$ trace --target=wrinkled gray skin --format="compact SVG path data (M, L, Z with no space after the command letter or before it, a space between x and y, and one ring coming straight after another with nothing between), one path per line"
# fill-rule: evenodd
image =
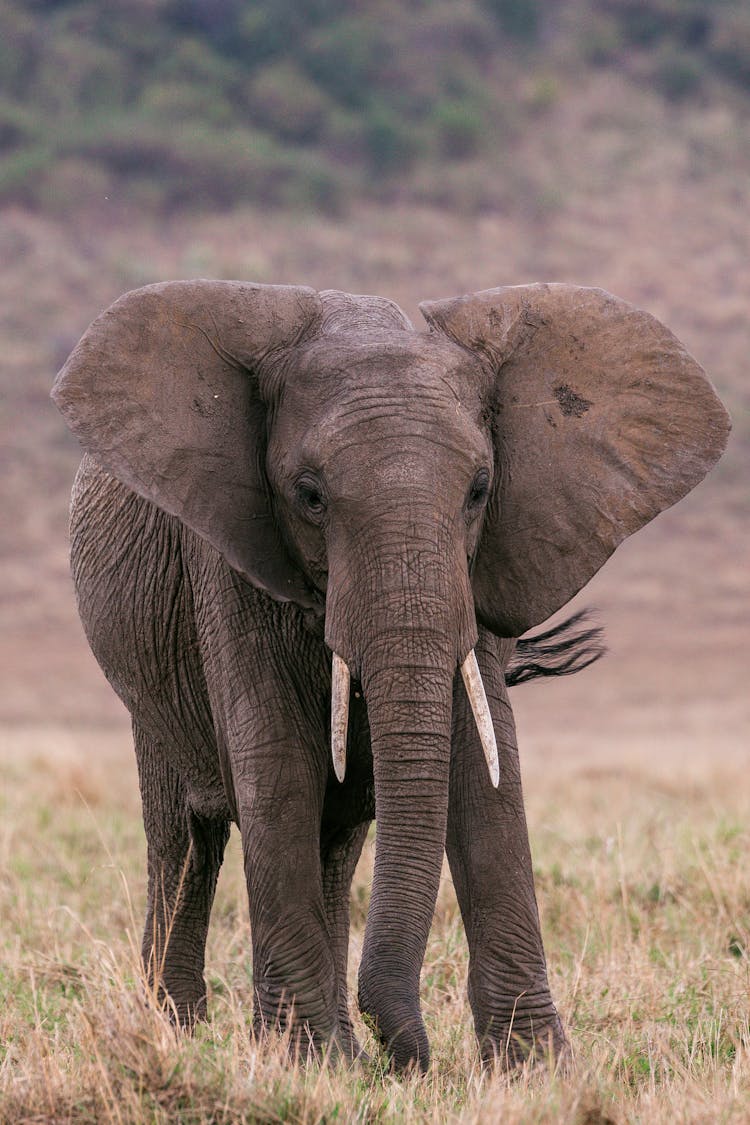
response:
M186 1025L205 1013L204 950L212 900L231 821L241 832L251 915L256 1026L291 1022L301 1044L331 1042L356 1057L346 986L350 883L370 822L377 816L377 854L359 981L359 1001L398 1067L428 1065L429 1049L419 1005L419 978L445 851L449 861L470 949L469 994L482 1056L515 1064L537 1045L563 1053L566 1040L549 990L534 890L513 721L503 676L517 636L571 598L625 536L690 489L716 460L726 439L727 419L698 365L659 323L600 291L553 285L503 289L424 306L431 331L419 334L391 302L333 292L192 281L155 286L126 296L93 324L57 380L55 398L87 451L75 484L72 509L72 565L81 616L96 658L132 715L148 846L149 891L143 954ZM500 749L500 785L493 789L457 667L475 646ZM331 650L346 660L353 678L346 778L336 781L330 755Z

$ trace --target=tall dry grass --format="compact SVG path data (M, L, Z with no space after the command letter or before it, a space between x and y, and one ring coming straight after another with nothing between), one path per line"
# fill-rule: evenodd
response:
M630 774L533 762L526 781L537 883L553 990L571 1035L573 1066L565 1075L542 1068L510 1078L480 1070L465 992L467 950L450 881L443 881L423 974L422 995L434 1060L428 1077L396 1078L389 1074L363 1027L373 1061L352 1067L332 1062L290 1066L284 1042L256 1043L250 1027L251 967L245 892L236 835L220 880L208 947L209 1018L192 1039L175 1032L143 984L138 955L144 891L144 844L129 746L121 736L39 728L34 735L6 732L0 754L3 777L0 824L0 911L3 919L0 960L0 1119L4 1122L453 1122L747 1121L750 1099L748 807L741 768L712 763L710 747L688 775L666 761ZM352 894L351 974L355 981L367 903L373 844L368 844Z

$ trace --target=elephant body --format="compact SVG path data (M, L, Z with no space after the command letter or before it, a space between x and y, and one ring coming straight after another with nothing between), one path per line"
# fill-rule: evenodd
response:
M564 286L499 290L425 307L431 332L417 334L398 308L385 300L291 288L194 281L150 287L125 297L91 326L58 379L55 397L87 450L74 487L71 524L72 567L81 615L93 652L132 716L148 848L149 888L143 962L183 1024L205 1013L204 950L212 898L232 820L241 832L251 916L255 1020L258 1030L290 1023L297 1046L333 1043L351 1057L359 1052L349 1016L346 979L351 881L370 823L378 819L375 871L359 980L359 1002L398 1067L428 1064L429 1048L419 1008L419 975L446 851L470 947L469 994L482 1056L516 1063L537 1046L563 1052L566 1040L548 986L532 873L513 720L505 682L517 637L568 600L624 537L692 487L716 458L727 435L726 417L698 366L662 326L606 294ZM487 738L497 743L500 768L497 788L486 774ZM465 689L462 676L473 652L484 687ZM492 729L480 735L482 706Z
M349 1014L347 974L350 884L376 807L367 709L360 691L352 692L345 781L338 783L330 762L331 659L318 620L291 603L278 603L245 581L196 533L117 481L86 455L76 478L71 517L71 558L80 614L96 659L131 714L148 846L149 892L143 956L184 1025L205 1014L203 955L213 894L231 822L241 827L251 912L256 1028L277 1024L284 1011L283 997L293 979L296 1020L317 1040L334 1039L350 1057L359 1053ZM495 815L479 812L489 797L485 766L459 675L454 686L450 797L446 845L469 939L473 939L471 997L486 1054L523 1055L534 1041L561 1049L565 1041L548 985L533 884L514 725L504 676L515 643L479 629L483 679L497 719L502 770ZM469 921L472 893L495 918L495 926L484 933ZM296 933L284 965L278 933L287 927ZM462 846L475 833L474 856ZM170 931L167 957L161 936ZM489 949L501 937L506 947Z

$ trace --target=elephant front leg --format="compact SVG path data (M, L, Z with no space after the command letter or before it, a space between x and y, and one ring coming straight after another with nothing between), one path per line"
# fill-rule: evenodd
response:
M333 941L327 918L320 859L320 825L323 786L322 769L307 749L288 741L282 746L254 753L246 784L240 775L235 781L251 919L253 960L254 1026L259 1035L271 1030L291 1030L291 1050L304 1056L312 1049L318 1051L339 1038L338 984Z
M463 685L458 680L454 690L453 745L446 849L469 944L469 997L483 1060L512 1068L534 1053L564 1055L569 1047L550 993L536 901L513 719L495 641L483 634L476 649L493 718L500 757L500 782L497 790L492 787Z
M218 875L229 834L229 821L200 818L192 812L179 775L169 766L166 749L133 724L147 842L148 866L148 902L142 949L143 962L149 985L161 999L170 1002L170 1012L181 1025L190 1028L196 1020L205 1017L206 995L203 973L208 923Z

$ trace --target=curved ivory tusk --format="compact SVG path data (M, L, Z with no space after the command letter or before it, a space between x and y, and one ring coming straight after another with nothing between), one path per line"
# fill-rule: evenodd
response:
M468 696L489 770L492 785L497 789L499 782L499 760L493 722L475 653L472 649L461 666L461 672Z
M343 782L345 776L350 692L350 673L346 662L334 652L332 663L331 729L331 746L334 771L339 782Z

